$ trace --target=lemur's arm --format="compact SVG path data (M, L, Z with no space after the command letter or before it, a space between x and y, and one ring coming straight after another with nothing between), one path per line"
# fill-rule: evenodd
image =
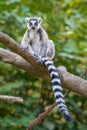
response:
M30 43L31 42L30 39L29 34L29 30L26 30L26 31L23 37L21 44L22 49L25 50L29 51L31 54L35 55L35 54Z
M28 29L25 33L21 42L21 46L24 50L28 50L28 45L30 41L29 37L28 36Z
M48 58L53 59L55 55L55 49L54 44L52 40L48 40L46 53L46 57L50 57Z
M45 43L43 44L42 44L40 48L39 57L41 58L46 56L47 46Z
M52 40L49 40L48 36L45 30L42 28L42 33L40 34L41 36L41 45L39 55L41 57L47 57L51 59L53 59L55 55L55 49L54 44Z

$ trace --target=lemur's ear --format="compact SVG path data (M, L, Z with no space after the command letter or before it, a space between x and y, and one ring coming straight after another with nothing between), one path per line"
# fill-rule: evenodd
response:
M39 23L43 22L42 21L42 18L40 16L38 19Z
M29 19L27 16L25 19L26 24L27 22L28 24Z

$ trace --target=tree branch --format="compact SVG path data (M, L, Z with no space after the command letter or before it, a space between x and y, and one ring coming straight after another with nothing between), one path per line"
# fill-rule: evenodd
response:
M29 123L27 129L25 130L31 130L36 124L40 123L45 116L56 106L57 106L57 103L54 103L53 105L48 108L47 109L45 112L39 114L37 118L33 121ZM65 93L64 96L65 98L69 93L69 91Z
M33 56L28 52L23 51L19 44L11 38L5 34L1 32L0 33L0 41L6 46L10 49L16 53L11 52L7 50L3 49L0 48L0 59L5 62L8 63L9 63L23 69L28 72L32 74L41 78L43 78L48 81L50 80L50 78L46 68L42 65L37 63L35 57ZM61 67L57 67L57 70L59 74L62 84L62 86L66 88L70 91L73 91L83 96L87 97L87 81L79 77L69 73L64 66L59 66ZM56 103L55 103L50 107L46 110L46 111L42 113L32 122L30 124L27 128L27 130L30 130L31 128L42 120L56 105Z
M19 102L23 102L23 99L21 97L17 97L4 95L0 95L0 100L6 101Z
M1 32L0 33L0 40L3 44L16 53L21 56L27 61L30 63L34 66L38 68L42 73L43 75L43 73L47 73L46 69L44 69L46 68L42 66L44 65L39 64L36 62L36 58L30 53L28 52L30 51L23 51L23 50L20 45L20 44L17 43L17 42L7 35Z
M39 114L37 118L33 121L30 123L29 124L26 130L31 130L36 124L40 123L43 118L57 105L57 103L54 103L53 105L48 108L45 112Z
M87 97L87 81L75 75L71 74L68 72L67 71L65 67L64 66L61 66L57 67L57 69L58 73L59 71L61 82L62 82L62 86L66 88L71 91L76 92L76 93L81 95Z
M17 66L22 68L23 69L27 71L28 68L28 71L32 74L34 73L36 77L37 75L36 73L38 72L38 76L41 78L42 76L42 79L44 74L47 78L45 78L45 80L49 80L50 78L46 68L42 65L37 63L35 57L34 57L28 52L23 51L18 43L11 38L5 34L1 32L0 33L0 41L6 46L16 53L17 57L19 57L21 56L21 60L19 60L20 61L18 65L18 60L16 59L15 62L11 61L7 62ZM57 66L57 70L60 76L61 82L62 82L62 86L81 95L87 97L87 81L79 77L69 73L70 72L67 72L66 68L62 66L58 67ZM7 59L5 58L4 57L6 57L6 55L2 54L3 56L3 59L0 52L0 58L4 61ZM10 56L8 57L6 58L8 59L10 59L10 57L12 53L13 52L9 52ZM32 68L34 69L31 70L29 69L32 64ZM22 64L23 64L27 64L23 66ZM21 55L19 56L17 54ZM16 56L12 56L14 57ZM23 59L23 63L22 62ZM28 65L29 63L29 67ZM36 68L38 69L35 69Z
M40 71L38 74L39 69L38 71L38 67L37 69L28 62L23 58L17 54L8 50L6 50L2 48L0 48L0 59L6 63L8 63L16 66L22 69L23 69L29 73L36 76L36 77L40 77L41 75ZM49 79L49 76L45 75L43 75L44 80L45 79Z

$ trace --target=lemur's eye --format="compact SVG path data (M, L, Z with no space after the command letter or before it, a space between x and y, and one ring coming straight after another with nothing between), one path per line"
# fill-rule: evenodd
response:
M35 22L35 26L38 26L38 22Z
M29 21L29 25L32 26L32 22Z

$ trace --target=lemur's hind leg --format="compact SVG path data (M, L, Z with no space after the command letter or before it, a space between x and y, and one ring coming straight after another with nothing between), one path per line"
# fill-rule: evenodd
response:
M46 57L51 58L49 59L53 59L55 55L55 49L54 44L52 40L48 40L47 46Z

